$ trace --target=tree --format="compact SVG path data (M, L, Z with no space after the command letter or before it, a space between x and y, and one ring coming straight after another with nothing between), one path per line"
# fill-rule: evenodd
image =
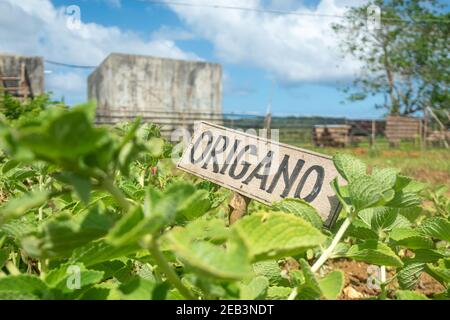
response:
M375 0L369 2L364 6L352 8L348 11L342 23L334 24L333 28L340 38L342 51L356 59L362 64L362 71L357 77L352 86L345 89L349 96L350 101L363 100L371 95L384 94L384 104L375 107L386 109L389 114L410 115L429 107L446 111L450 109L449 81L450 75L449 33L450 29L450 14L445 12L445 5L435 0ZM381 11L381 28L375 28L371 31L367 26L367 10L370 5L377 5Z

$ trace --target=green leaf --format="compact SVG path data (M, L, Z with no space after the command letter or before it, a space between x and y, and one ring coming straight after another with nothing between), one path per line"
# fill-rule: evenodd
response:
M343 206L345 212L351 212L351 204L350 199L348 195L348 186L340 186L338 182L338 177L335 177L330 184L333 190L338 198L340 202Z
M209 199L209 192L206 190L196 190L193 194L183 201L178 208L177 215L183 215L186 219L191 220L195 219L203 215L209 210L211 206L211 202Z
M385 231L389 231L395 228L407 228L411 226L411 223L403 216L399 213L400 211L399 209L386 207L377 207L373 208L368 208L363 210L358 213L358 216L364 221L368 228L369 228L375 232Z
M418 250L414 250L414 256L413 261L426 263L435 262L439 260L440 259L445 257L444 254L437 250L425 249L416 249Z
M298 287L298 291L296 299L303 300L319 300L322 294L321 289L319 283L316 278L309 265L304 259L300 259L300 264L304 278L304 282Z
M245 300L261 300L265 298L267 294L267 291L269 286L269 282L267 278L262 276L257 276L250 281L250 283L246 284L241 284L240 297L240 299Z
M400 288L410 290L415 289L419 280L420 276L425 268L425 263L415 262L411 262L406 264L397 274L397 277L399 282Z
M425 271L431 276L445 286L448 286L450 283L450 269L439 266L437 267L431 264L427 264L425 267Z
M237 231L249 248L253 261L275 259L298 254L321 244L326 239L324 235L310 224L305 221L301 218L293 215L279 212L256 212L239 220L233 225L233 229Z
M0 207L0 225L4 223L9 220L17 218L26 213L30 210L34 208L38 207L44 204L48 200L49 194L47 191L34 191L36 192L25 193L22 197L9 200L6 204Z
M390 233L390 239L394 241L398 245L404 246L411 249L426 249L433 248L434 244L432 240L428 238L423 236L415 230L410 228L394 228Z
M75 218L66 214L62 214L46 222L39 227L40 231L30 235L22 239L22 245L29 255L36 257L45 257L49 258L64 257L69 257L73 250L105 235L113 224L112 217L105 213L99 212L98 207L92 207L88 212Z
M77 158L95 150L99 145L102 139L104 139L107 133L105 129L101 128L93 128L88 118L85 113L79 110L73 110L62 112L52 119L46 120L43 125L26 127L21 129L19 135L19 143L28 148L40 159L58 161L65 160L76 161Z
M394 187L395 184L397 179L397 174L398 174L400 170L392 168L378 169L380 168L374 167L372 173L372 178L378 182L382 187L384 192Z
M417 292L405 290L399 290L396 292L396 296L398 300L431 300L422 294Z
M65 183L72 185L76 193L80 199L85 205L89 204L91 191L91 183L89 178L82 176L74 174L74 173L65 172L56 176L57 179Z
M257 275L266 277L269 281L270 285L278 286L289 285L288 280L282 277L282 271L278 264L276 260L266 260L257 262L252 265L254 273Z
M145 217L141 207L140 206L133 209L120 220L116 224L111 230L106 239L110 243L114 246L120 247L128 244L137 243L140 239L146 235L151 235L157 232L169 222L165 216L160 214L154 213L149 216Z
M157 288L156 283L139 277L136 277L126 283L121 284L118 289L119 289L120 299L123 300L152 300L153 298L154 290Z
M349 182L350 182L366 174L367 166L360 160L352 156L345 154L338 153L333 157L333 161L336 168L343 178Z
M403 266L403 263L399 257L386 245L376 240L367 240L362 243L354 245L347 251L346 256L350 258L354 259L358 261L363 261L371 264L380 265L399 267Z
M238 280L246 277L251 273L250 259L247 247L239 236L234 233L230 233L226 242L218 245L213 243L204 237L199 237L197 220L188 224L185 228L176 227L164 235L169 244L169 248L174 251L175 255L192 270L202 276L211 277L226 280Z
M280 201L273 204L272 207L275 210L293 214L298 216L302 218L310 223L315 227L320 230L321 230L323 226L323 222L321 217L315 208L305 201L300 199L294 199L284 199Z
M3 174L5 174L16 167L20 164L20 162L14 159L10 160L8 160L8 161L4 163L1 170Z
M354 206L357 211L374 206L380 203L383 199L383 189L378 182L369 176L359 176L357 180L352 180L349 184L349 193L352 205Z
M394 198L386 204L386 206L398 208L410 208L419 206L421 204L421 200L419 196L415 193L409 192L405 192L401 191L403 192L396 192Z
M0 270L2 269L9 257L9 251L6 249L0 249Z
M419 225L418 229L422 234L445 241L450 242L450 222L443 218L439 217L433 217L426 219Z
M152 157L159 157L163 154L164 150L165 141L161 138L154 137L150 139L146 145L148 151Z
M92 242L85 245L74 250L72 255L69 261L74 263L78 262L82 263L87 267L93 266L102 262L112 260L135 253L142 248L136 244L130 244L118 247L111 245L103 240Z
M370 239L377 239L379 238L378 234L375 229L373 229L369 226L359 219L355 219L347 230L346 233L347 236L355 237L355 238L363 240Z
M272 286L268 288L267 296L266 299L269 300L286 300L289 296L292 290L293 289L289 287L277 286Z
M339 296L344 286L344 273L338 269L337 271L333 271L329 273L323 278L318 280L318 283L323 296L329 300L336 300Z
M39 297L43 297L46 292L47 292L48 288L45 283L36 276L28 275L17 275L13 276L11 275L6 277L0 278L0 293L4 292L8 294L16 294L31 295Z
M62 264L59 268L52 270L46 275L45 280L48 286L59 290L64 293L70 293L74 291L85 287L94 284L98 283L102 280L104 273L103 271L91 270L86 269L84 265L80 263L74 264L70 263ZM73 278L79 276L79 288L73 289L68 286L68 282Z

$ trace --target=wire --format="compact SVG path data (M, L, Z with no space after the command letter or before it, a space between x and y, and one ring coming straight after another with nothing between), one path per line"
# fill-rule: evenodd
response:
M159 1L147 0L148 4L161 5L169 5L189 7L207 8L216 9L236 10L241 11L265 13L284 15L310 16L315 17L336 18L345 19L346 15L329 14L313 13L309 12L289 11L284 10L264 9L245 7L236 6L232 6L213 4L197 4L184 2L172 1ZM446 23L450 23L450 19L417 19L412 22ZM403 19L395 18L381 18L382 21L403 22L410 22Z
M70 64L58 62L50 60L45 60L45 62L50 64L67 67L71 68L88 69L95 69L96 67L97 66L92 66L80 65Z

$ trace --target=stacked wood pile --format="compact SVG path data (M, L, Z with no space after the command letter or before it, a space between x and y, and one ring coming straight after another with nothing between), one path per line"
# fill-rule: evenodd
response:
M386 129L385 133L388 140L391 145L398 145L401 140L415 140L421 137L423 125L422 124L422 119L418 118L409 117L403 116L388 116L386 120Z
M350 132L352 127L349 125L315 125L312 132L313 140L314 145L322 147L326 146L331 147L343 147L347 146L350 142Z
M448 145L449 141L450 143L450 131L435 131L437 130L430 132L427 136L426 141L432 145L440 145L445 144L446 141Z

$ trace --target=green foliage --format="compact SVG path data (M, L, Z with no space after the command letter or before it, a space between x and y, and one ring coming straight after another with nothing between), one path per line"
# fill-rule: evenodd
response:
M444 1L431 0L427 1L409 0L404 1L388 0L371 0L349 10L342 21L332 26L340 40L342 52L346 55L362 63L363 70L351 86L347 87L344 91L348 94L349 101L360 101L374 95L383 94L386 102L376 107L385 109L388 114L413 114L429 106L433 106L444 123L450 122L445 112L449 110L449 93L448 88L450 79L448 73L441 71L449 66L448 39L450 30L448 22L449 17L448 4ZM380 8L381 16L381 27L371 29L367 27L367 10L370 5L375 5Z
M112 127L98 127L93 124L94 105L89 104L68 109L57 107L43 109L32 120L0 122L0 145L3 153L0 159L0 299L300 299L338 299L344 286L344 274L338 270L325 271L320 268L329 259L342 258L393 267L401 290L415 290L420 274L427 272L447 289L449 284L448 215L425 215L420 206L419 185L394 169L374 169L369 173L364 162L347 155L338 155L334 158L336 167L346 182L343 186L337 177L332 184L346 212L333 230L324 229L321 217L311 205L299 199L284 199L270 207L253 203L247 215L230 226L228 219L228 202L230 192L214 184L177 171L171 159L172 146L161 137L156 126L149 124L140 124L140 118L132 123L122 123ZM398 298L413 297L409 291L399 291ZM306 259L315 261L312 267Z

